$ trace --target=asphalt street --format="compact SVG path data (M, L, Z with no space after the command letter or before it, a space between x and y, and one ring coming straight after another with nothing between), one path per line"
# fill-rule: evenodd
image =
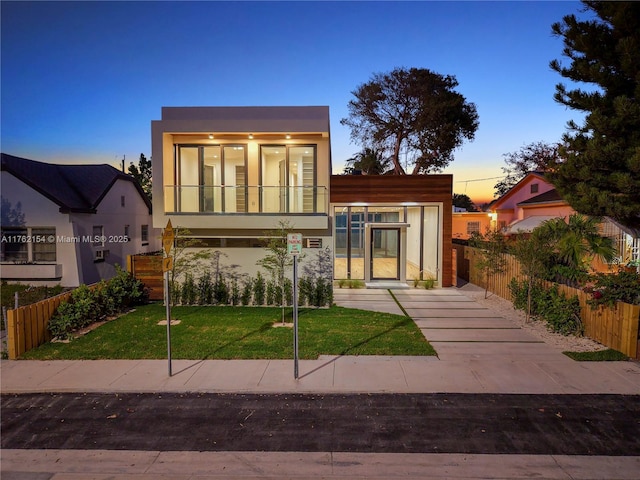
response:
M64 393L1 395L1 447L15 449L74 449L194 451L332 452L518 454L640 456L640 395L416 394L227 394L181 393L133 394Z

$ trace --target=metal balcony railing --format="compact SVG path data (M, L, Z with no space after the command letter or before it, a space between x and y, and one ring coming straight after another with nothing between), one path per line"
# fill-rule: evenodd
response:
M218 213L223 214L230 213L234 214L243 213L276 213L315 214L328 212L328 188L323 186L215 186L169 185L164 187L164 199L165 213L182 213L205 214Z

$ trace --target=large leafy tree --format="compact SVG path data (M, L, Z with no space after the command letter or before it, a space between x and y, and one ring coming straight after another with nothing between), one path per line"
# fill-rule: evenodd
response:
M140 154L139 162L137 166L131 161L127 172L138 181L146 195L151 199L152 197L152 162L146 158L144 154Z
M583 1L587 11L595 15L589 20L578 20L575 15L568 15L552 27L554 34L564 38L563 54L571 60L567 66L557 60L551 61L551 68L570 81L592 85L589 89L575 88L569 89L561 83L556 86L555 101L586 114L582 126L571 120L564 136L565 145L560 148L560 159L548 176L565 199L579 212L590 215L609 216L629 226L640 227L640 2Z
M558 161L558 145L539 141L528 144L522 147L517 151L508 153L503 155L506 166L502 167L502 171L506 176L495 185L494 197L500 197L506 193L523 178L530 172L534 171L545 172Z
M342 124L351 128L351 140L381 152L386 152L392 163L394 174L406 174L404 163L412 168L412 175L440 171L452 161L454 150L462 145L465 139L472 140L478 127L478 116L475 105L466 101L465 97L454 90L458 85L456 78L435 73L427 69L411 68L397 68L390 72L374 74L368 82L359 86L352 93L355 98L348 103L349 116L341 120Z

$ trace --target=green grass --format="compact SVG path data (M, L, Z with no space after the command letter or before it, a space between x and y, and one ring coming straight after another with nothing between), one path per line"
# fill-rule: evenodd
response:
M214 307L193 306L172 308L172 317L182 322L171 326L172 359L293 359L293 334L291 328L273 328L272 324L282 320L282 309L269 307ZM314 359L321 355L436 355L434 350L411 319L403 316L338 307L326 309L299 309L299 354L301 359ZM20 358L45 360L68 359L164 359L167 354L166 326L157 325L158 321L165 319L165 308L158 304L149 304L103 325L91 332L68 343L49 343L26 353ZM286 322L291 322L291 308L287 308Z
M587 352L571 352L565 351L563 353L574 360L579 361L621 361L628 360L628 357L623 353L613 349L608 349L604 350Z

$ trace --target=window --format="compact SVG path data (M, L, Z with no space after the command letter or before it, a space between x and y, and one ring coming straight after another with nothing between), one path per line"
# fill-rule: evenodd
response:
M149 237L149 230L148 225L141 225L141 240L143 245L148 245Z
M95 225L97 226L93 226L92 235L92 244L95 248L96 247L104 246L104 229L102 225Z
M38 262L44 263L56 261L56 231L54 227L3 227L1 233L1 250L0 261L5 262L21 263Z
M475 232L479 233L480 231L480 222L478 221L470 221L472 222L467 222L467 234L470 235Z
M530 185L530 193L538 193L539 188L539 184L538 183L534 183Z
M129 225L125 225L124 228L124 236L127 242L128 240L129 242L130 234L130 227Z
M231 213L246 212L247 199L246 168L246 145L239 145L219 146L180 145L177 150L177 164L176 173L177 177L176 206L176 211L187 212L220 213L227 212Z
M261 211L277 213L314 213L317 207L316 192L316 145L298 146L272 145L274 146L261 146Z
M2 227L2 233L1 244L2 262L8 262L23 263L28 262L28 245L27 241L28 235L28 231L26 227Z
M33 246L33 262L56 262L56 241L55 228L32 228L32 238L34 239Z
M125 195L121 196L121 207L125 207L125 196L123 196Z
M263 239L259 238L245 237L212 238L204 237L198 238L196 237L190 237L190 240L197 240L197 248L263 248L264 246ZM182 240L178 240L178 245L183 246Z

